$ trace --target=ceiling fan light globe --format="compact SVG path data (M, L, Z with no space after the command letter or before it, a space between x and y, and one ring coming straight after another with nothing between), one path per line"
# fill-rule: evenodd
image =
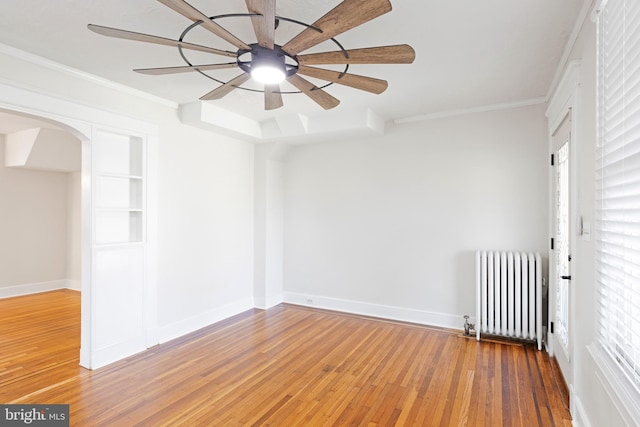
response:
M251 74L252 78L261 83L266 84L274 84L282 82L286 78L286 74L282 68L274 66L270 64L262 64L258 65L254 65L251 70Z

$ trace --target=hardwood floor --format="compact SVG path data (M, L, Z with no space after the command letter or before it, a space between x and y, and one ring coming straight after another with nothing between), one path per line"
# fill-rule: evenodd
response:
M556 385L548 356L528 345L474 341L451 331L285 305L265 311L252 310L93 372L78 367L79 297L63 291L0 301L0 391L0 403L69 403L72 426L162 426L166 425L213 426L248 425L301 426L329 425L344 426L407 425L430 426L570 426L572 421ZM53 308L59 298L60 312Z
M62 290L0 300L0 403L7 403L15 399L41 389L44 385L54 384L79 375L84 369L79 366L80 328L80 293L68 290Z

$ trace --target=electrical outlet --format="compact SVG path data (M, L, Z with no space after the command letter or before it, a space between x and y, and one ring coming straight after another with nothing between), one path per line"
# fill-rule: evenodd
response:
M314 304L314 300L311 298L307 298L306 301L307 304L312 305Z

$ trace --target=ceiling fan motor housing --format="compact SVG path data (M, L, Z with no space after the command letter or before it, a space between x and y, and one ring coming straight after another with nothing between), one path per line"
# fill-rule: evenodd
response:
M260 67L266 67L281 70L285 78L288 77L296 73L298 68L297 60L283 51L279 45L275 45L273 49L264 47L257 44L250 44L251 50L249 51L243 51L241 49L238 53L238 63L241 69L248 73L253 75L256 69ZM251 53L251 62L241 61L239 58L246 53ZM285 60L290 57L296 64L290 64Z

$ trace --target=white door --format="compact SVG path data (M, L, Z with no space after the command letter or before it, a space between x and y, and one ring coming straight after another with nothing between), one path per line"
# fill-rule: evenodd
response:
M571 118L569 113L553 135L552 141L554 153L553 186L554 193L553 214L553 248L550 260L551 267L550 282L549 314L550 321L549 332L551 351L558 361L567 382L571 383L570 374L572 333L571 276L571 220L572 216L571 207L572 203L571 188Z

